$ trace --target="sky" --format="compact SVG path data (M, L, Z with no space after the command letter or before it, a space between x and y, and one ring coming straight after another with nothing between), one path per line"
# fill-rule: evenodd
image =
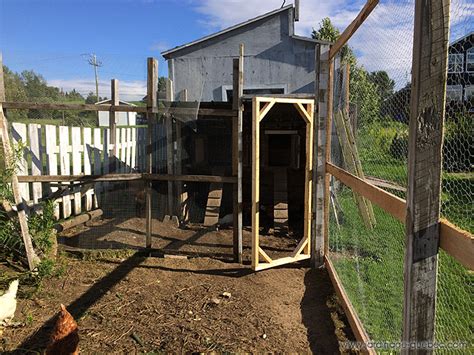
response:
M146 92L146 58L150 56L159 58L159 75L167 76L167 66L159 52L186 43L282 6L284 0L47 0L0 0L0 50L3 54L4 64L14 71L32 69L44 76L50 85L61 87L66 91L76 88L83 95L94 90L94 70L88 63L89 54L95 53L103 65L99 68L100 96L110 96L110 78L119 79L121 98L128 100L140 99ZM400 87L409 80L412 45L413 17L414 0L381 0L379 5L349 43L355 52L359 63L369 70L387 70ZM341 31L354 19L364 4L365 0L301 0L300 22L296 23L296 34L310 36L312 29L318 26L321 19L328 16ZM452 38L474 30L474 0L451 0Z

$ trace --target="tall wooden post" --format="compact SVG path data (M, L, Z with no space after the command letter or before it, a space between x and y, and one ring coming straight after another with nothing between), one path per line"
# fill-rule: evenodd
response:
M177 145L176 150L176 160L175 173L178 175L182 175L183 143L182 135L182 131L183 127L182 122L177 119L175 123L176 133L176 141ZM183 192L183 181L175 181L178 206L176 210L178 217L181 222L186 222L187 218L186 208L185 203L187 194ZM179 101L186 102L188 93L187 89L183 89L180 93L179 97Z
M174 152L173 143L173 131L172 118L170 115L166 115L165 120L166 131L167 153L167 174L172 175L174 174L174 157L173 150ZM168 213L169 219L176 214L175 211L173 201L174 196L173 189L173 182L168 180L168 189L167 193L168 207ZM174 100L173 87L173 83L171 79L168 79L166 83L166 101L170 102Z
M312 264L315 268L322 266L324 262L324 248L325 244L324 229L324 205L325 177L326 171L325 167L326 159L326 128L328 97L329 54L330 46L328 45L318 44L315 50L315 96L314 117L315 121L314 128L314 150L313 154L316 165L313 168L313 209L314 213L312 225L313 230L311 242L312 244L311 250Z
M242 143L243 121L243 104L242 100L244 80L244 45L240 43L239 58L233 59L233 110L237 112L233 119L233 127L232 131L233 143L233 157L232 161L233 175L237 177L237 184L233 184L233 199L234 203L233 210L233 246L234 260L239 263L242 263L243 240L242 193L242 154L243 147Z
M157 97L158 81L158 63L156 59L152 58L147 58L147 119L148 123L147 136L147 147L146 151L147 155L147 173L152 174L153 172L153 153L152 149L153 145L153 138L155 115L158 109ZM151 249L152 243L152 187L151 182L147 181L145 184L146 194L146 247Z
M11 178L14 201L16 205L21 234L25 248L29 269L34 270L40 261L34 250L31 237L29 230L25 208L26 210L26 205L21 196L19 184L17 176L15 172L13 172ZM2 103L5 102L5 93L3 67L2 55L0 52L0 128L5 164L12 164L11 159L13 159L13 150L10 143L7 118L4 115Z
M449 33L449 0L415 0L415 11L412 76L409 133L408 178L406 232L406 242L404 279L403 341L416 345L422 342L432 343L434 339L437 269L439 241L439 225L443 131L445 111L445 98ZM432 353L433 349L413 349L403 349L403 353Z
M117 131L116 127L117 123L117 111L110 111L109 114L110 143L111 147L109 151L109 159L110 165L109 172L112 173L116 172L118 162L116 157L117 153ZM115 106L119 105L119 101L118 80L113 78L111 81L111 105Z

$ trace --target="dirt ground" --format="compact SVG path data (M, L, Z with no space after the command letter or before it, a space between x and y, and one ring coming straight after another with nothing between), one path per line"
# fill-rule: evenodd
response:
M296 264L256 273L250 272L249 267L204 257L186 259L146 257L134 252L123 253L121 258L108 256L93 260L79 260L70 256L61 258L64 268L62 276L45 280L39 291L31 299L23 299L24 292L21 285L15 321L22 323L19 327L5 328L0 344L0 351L18 353L44 349L60 304L65 304L78 323L80 334L80 349L82 353L213 352L266 352L339 354L338 341L352 339L352 335L335 297L329 277L324 270L312 271L304 264ZM226 298L224 292L230 293Z

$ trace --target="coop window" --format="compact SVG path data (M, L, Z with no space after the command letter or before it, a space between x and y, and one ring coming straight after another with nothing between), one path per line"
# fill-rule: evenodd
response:
M459 73L463 72L463 54L449 54L448 61L448 72L451 73Z
M467 50L466 61L466 71L469 72L474 72L474 47Z
M462 86L460 85L448 85L446 91L447 100L450 101L461 101L462 99Z
M470 100L474 98L474 85L470 86L466 86L465 89L465 98L466 100Z

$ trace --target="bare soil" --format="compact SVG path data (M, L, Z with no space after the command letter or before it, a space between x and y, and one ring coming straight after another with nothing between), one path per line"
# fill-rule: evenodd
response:
M65 304L78 323L80 334L80 349L82 353L211 352L266 352L339 354L339 342L353 337L335 297L329 277L324 270L311 270L304 264L296 264L256 273L251 272L248 267L205 257L185 259L146 257L134 252L122 252L122 259L110 256L94 260L82 260L63 256L64 273L59 277L48 279L34 296L28 299L22 298L25 293L21 286L15 320L23 325L4 329L0 345L0 351L18 353L40 351L45 348L60 304ZM224 292L231 293L225 298Z

